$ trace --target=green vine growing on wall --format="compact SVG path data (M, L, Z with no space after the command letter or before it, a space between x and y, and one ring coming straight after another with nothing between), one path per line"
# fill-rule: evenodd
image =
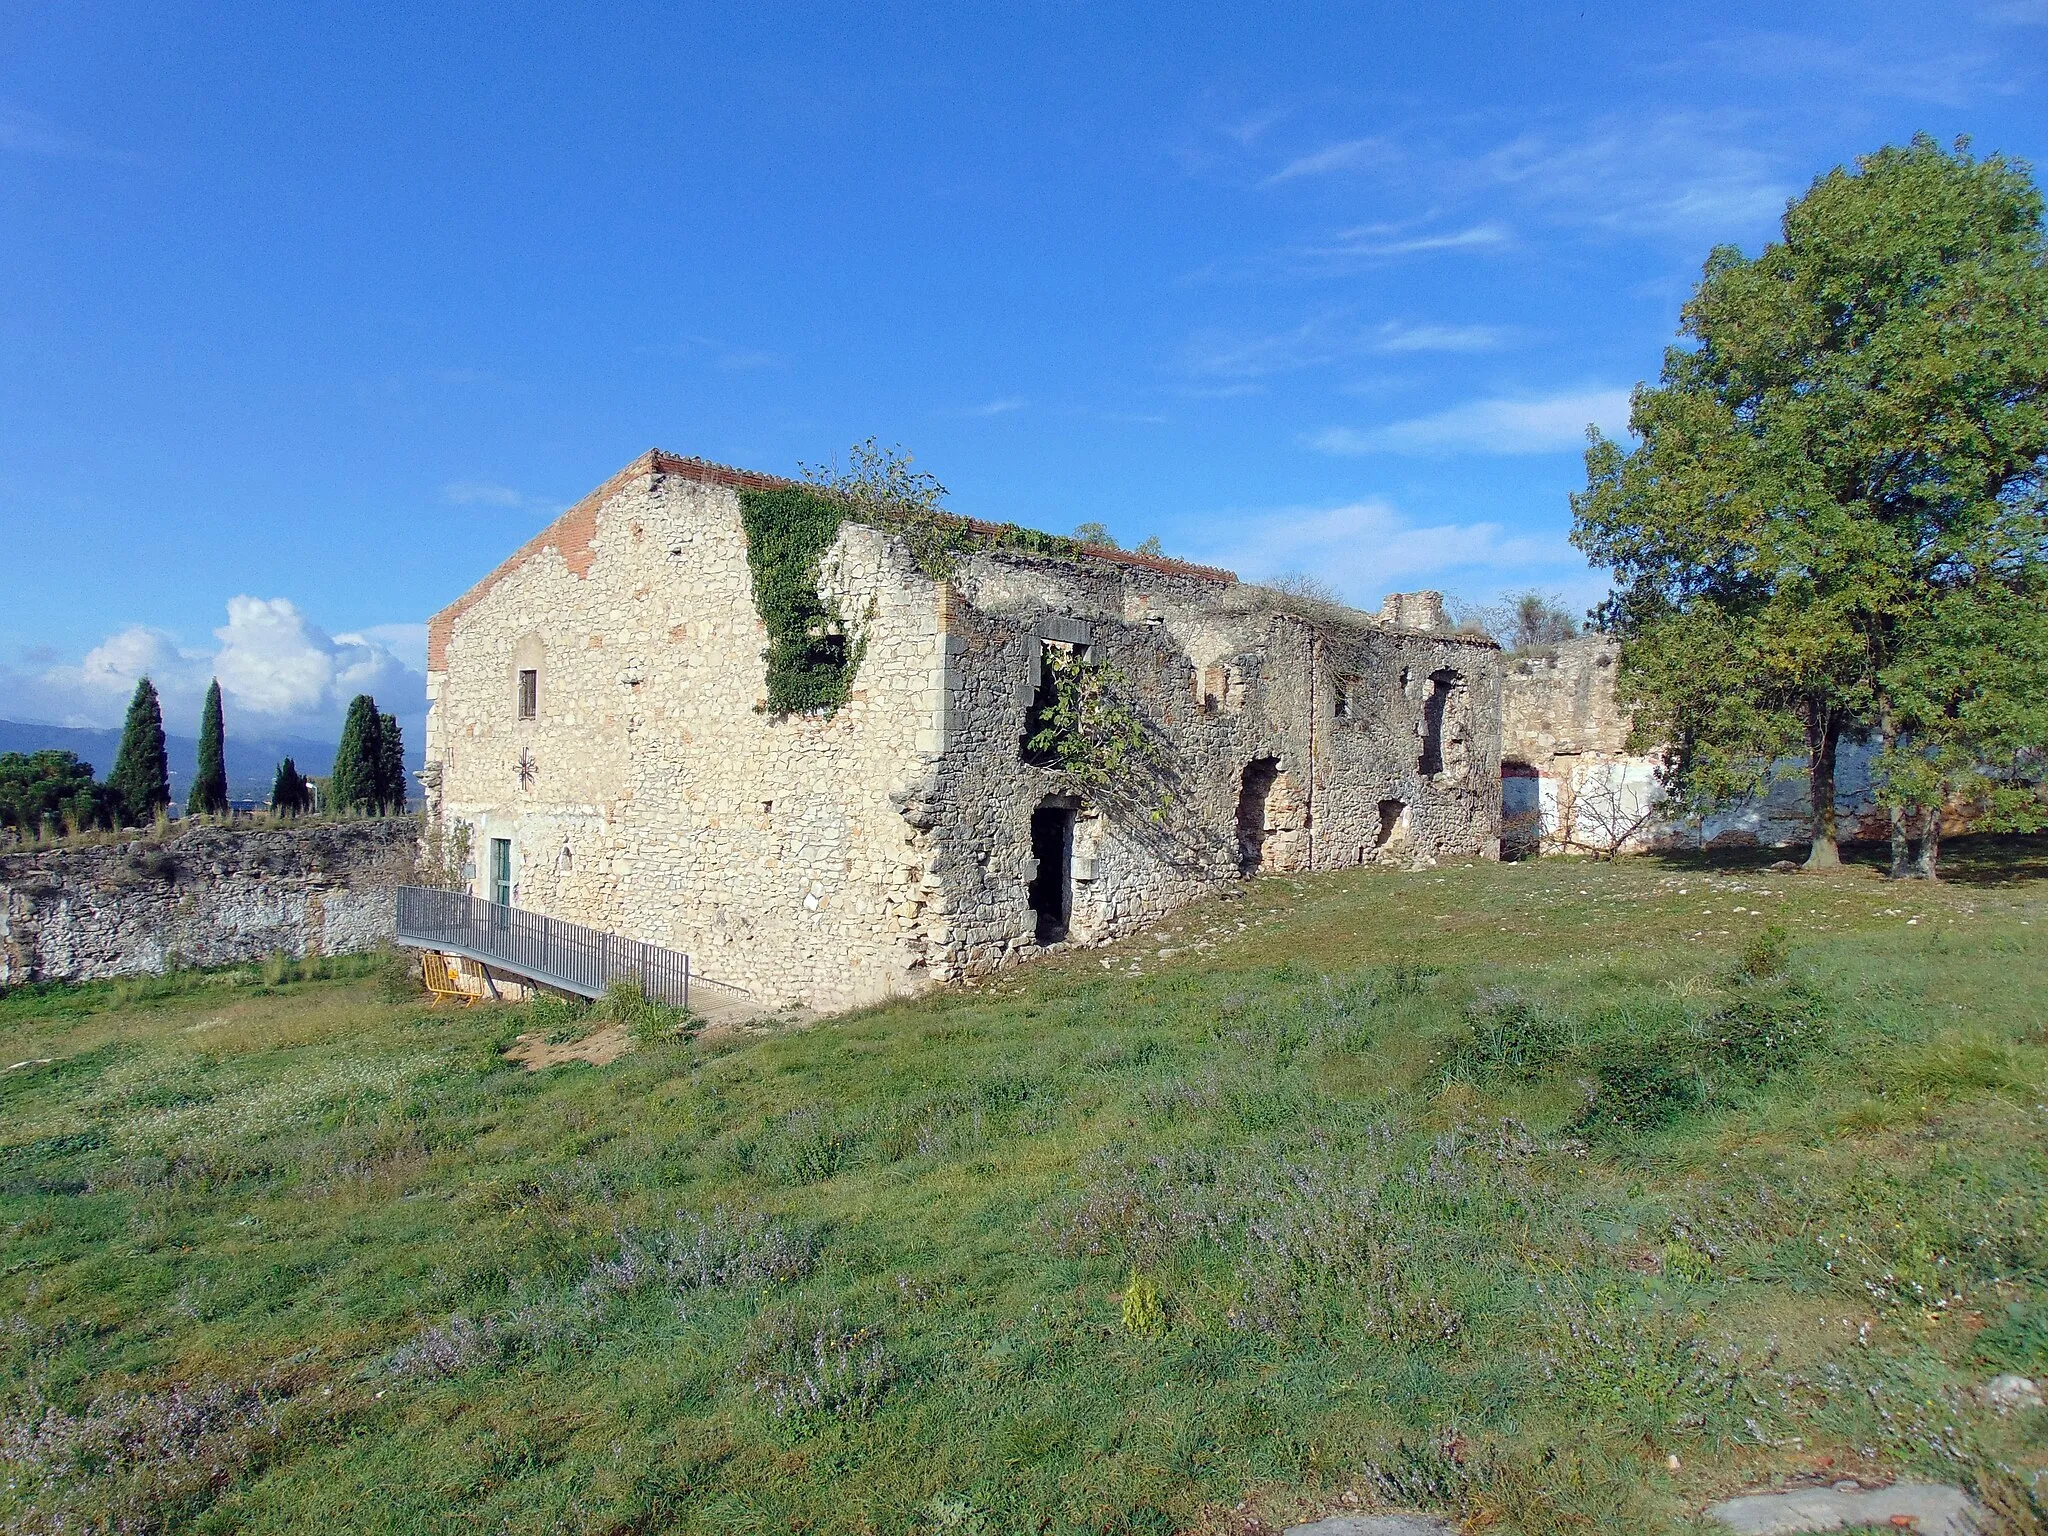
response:
M1127 771L1152 760L1155 750L1140 715L1124 694L1130 680L1116 668L1084 659L1078 652L1048 645L1043 653L1040 691L1026 718L1023 746L1026 761L1064 774L1079 785L1102 787L1118 781Z
M818 593L820 564L850 512L844 499L800 486L739 493L756 609L767 628L767 710L773 714L832 712L845 702L859 658L840 613Z
M912 456L899 448L883 449L873 437L851 448L847 467L803 465L807 485L739 492L756 610L768 629L766 710L779 715L835 711L848 697L863 647L855 629L817 590L821 561L846 521L873 526L901 539L918 569L932 581L950 578L964 557L999 548L1069 559L1087 556L1089 547L1074 539L1014 525L976 525L942 510L947 489L931 475L912 469Z

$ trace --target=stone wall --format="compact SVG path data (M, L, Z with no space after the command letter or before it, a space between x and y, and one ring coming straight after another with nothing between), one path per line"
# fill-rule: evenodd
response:
M1405 630L1382 617L1292 614L1223 572L1121 554L1057 558L1001 549L963 556L942 580L920 569L897 536L849 522L823 560L820 586L855 632L861 658L847 702L829 718L771 717L737 492L766 478L654 454L610 482L436 620L429 634L429 813L470 829L476 894L489 896L495 843L509 860L513 904L691 952L703 974L772 1002L841 1007L992 969L1043 949L1034 814L1067 811L1071 882L1066 943L1124 934L1192 896L1248 872L1492 852L1499 806L1499 651L1490 643ZM1104 786L1081 785L1024 761L1020 748L1048 646L1078 648L1120 677L1153 746L1149 763ZM533 718L517 711L519 671L539 674ZM1441 604L1419 599L1389 610L1441 621ZM1247 773L1262 787L1247 811Z
M156 973L178 966L207 966L246 962L280 951L295 957L369 950L388 940L393 931L395 889L412 869L419 827L410 817L271 828L199 827L162 843L145 841L0 854L0 986L35 981L76 981Z
M1810 835L1809 789L1803 759L1780 763L1767 793L1726 806L1706 818L1679 820L1656 814L1658 756L1628 751L1631 719L1615 698L1621 646L1612 636L1588 635L1508 662L1502 697L1505 818L1512 838L1518 817L1533 823L1545 847L1560 851L1608 851L1619 840L1623 851L1724 846L1790 846L1805 843ZM1888 821L1876 801L1872 770L1875 745L1847 738L1838 747L1836 808L1843 839L1888 837ZM1953 821L1959 829L1968 819L1959 810Z

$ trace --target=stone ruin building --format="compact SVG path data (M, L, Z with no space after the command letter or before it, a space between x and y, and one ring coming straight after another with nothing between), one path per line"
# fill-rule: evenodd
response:
M769 709L769 631L759 607L744 508L791 482L656 451L637 459L545 529L430 623L426 770L430 817L467 833L473 895L689 952L704 975L745 988L767 1005L849 1006L992 970L1052 946L1126 935L1187 900L1253 874L1498 853L1501 655L1492 641L1448 634L1434 593L1392 598L1379 616L1291 601L1224 571L940 515L907 528L845 517L804 582L846 655L843 703L782 714ZM1077 676L1115 696L1130 750L1106 773L1046 761L1028 745Z
M1810 836L1809 788L1802 761L1781 763L1767 793L1730 804L1703 818L1667 816L1658 808L1660 753L1630 750L1631 715L1615 695L1622 643L1610 635L1590 634L1505 659L1502 698L1503 839L1510 850L1596 853L1805 844ZM1850 734L1839 747L1836 784L1838 823L1843 840L1880 840L1889 837L1889 820L1878 802L1873 770L1876 744ZM1960 807L1947 818L1952 832L1967 829L1968 815Z

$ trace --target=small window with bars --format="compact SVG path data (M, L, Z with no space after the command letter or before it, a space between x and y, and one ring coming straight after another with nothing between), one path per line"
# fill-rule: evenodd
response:
M538 669L520 669L517 675L518 684L517 695L517 717L522 720L537 719Z

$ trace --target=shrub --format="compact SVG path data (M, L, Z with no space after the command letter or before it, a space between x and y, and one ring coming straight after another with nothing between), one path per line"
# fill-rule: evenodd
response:
M1454 1038L1445 1059L1443 1073L1448 1079L1477 1082L1533 1079L1569 1056L1578 1046L1580 1030L1574 1017L1533 1004L1510 986L1483 989L1466 1008L1466 1028Z
M865 1415L878 1403L897 1372L876 1328L849 1329L839 1308L820 1316L779 1308L759 1314L741 1350L733 1374L775 1419L857 1418Z
M632 979L618 979L611 983L588 1015L591 1020L624 1025L635 1040L644 1045L688 1039L699 1027L699 1022L689 1010L649 997L639 981Z
M1122 1324L1127 1333L1150 1337L1164 1334L1166 1327L1166 1319L1157 1283L1134 1268L1130 1273L1121 1302Z

